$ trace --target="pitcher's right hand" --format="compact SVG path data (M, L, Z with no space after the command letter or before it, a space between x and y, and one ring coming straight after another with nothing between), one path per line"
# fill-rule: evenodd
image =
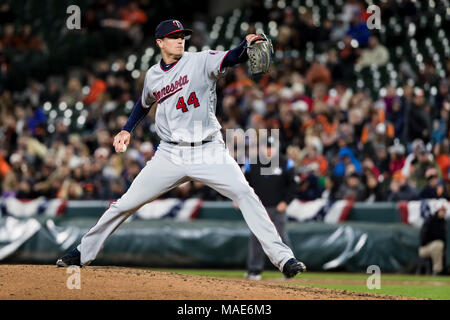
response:
M114 138L113 146L114 146L116 152L125 152L130 142L130 138L131 136L129 132L125 130L123 130L119 132Z

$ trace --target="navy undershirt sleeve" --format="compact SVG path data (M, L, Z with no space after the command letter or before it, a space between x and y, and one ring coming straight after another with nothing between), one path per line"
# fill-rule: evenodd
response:
M144 117L149 113L150 107L145 109L142 105L141 99L140 97L134 106L125 126L121 129L127 131L131 133Z
M248 58L246 47L246 40L244 39L237 47L229 51L222 63L222 68L229 67L245 62L249 59Z

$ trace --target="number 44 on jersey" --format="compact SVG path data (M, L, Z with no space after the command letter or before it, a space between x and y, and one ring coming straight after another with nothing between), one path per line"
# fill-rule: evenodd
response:
M199 106L199 102L196 96L195 92L191 92L189 96L187 101L187 106L183 97L180 97L178 100L176 107L177 109L181 109L183 113L189 111L187 107L188 104L189 105L194 105L194 108L196 108Z

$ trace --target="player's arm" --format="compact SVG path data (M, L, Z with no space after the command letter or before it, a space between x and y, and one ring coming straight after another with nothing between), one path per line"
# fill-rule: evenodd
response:
M114 138L113 145L116 152L125 152L130 142L130 138L131 134L136 127L147 115L152 107L157 103L156 99L150 90L148 85L149 73L150 69L146 75L143 88L141 97L138 100L134 106L130 115L125 125L122 129Z
M221 69L234 66L238 64L246 62L249 58L247 52L247 43L249 40L250 42L253 37L258 36L254 34L250 34L246 36L246 37L237 47L229 51L222 62Z
M142 96L136 103L133 108L131 113L125 125L122 129L114 138L113 146L114 146L116 152L124 152L124 146L126 147L129 145L131 134L136 127L147 115L152 107L144 107L142 104Z

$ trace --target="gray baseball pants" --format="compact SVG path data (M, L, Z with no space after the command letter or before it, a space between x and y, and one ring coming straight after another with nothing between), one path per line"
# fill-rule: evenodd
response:
M171 189L189 180L193 180L201 182L236 202L239 207L248 226L261 244L262 248L273 264L281 271L285 263L294 256L292 251L282 240L262 203L246 180L238 164L230 154L221 138L196 147L175 145L162 141L153 157L138 174L125 194L119 199L111 204L95 225L85 234L77 248L81 253L81 265L87 265L96 258L108 237L131 215L143 205L152 201Z

